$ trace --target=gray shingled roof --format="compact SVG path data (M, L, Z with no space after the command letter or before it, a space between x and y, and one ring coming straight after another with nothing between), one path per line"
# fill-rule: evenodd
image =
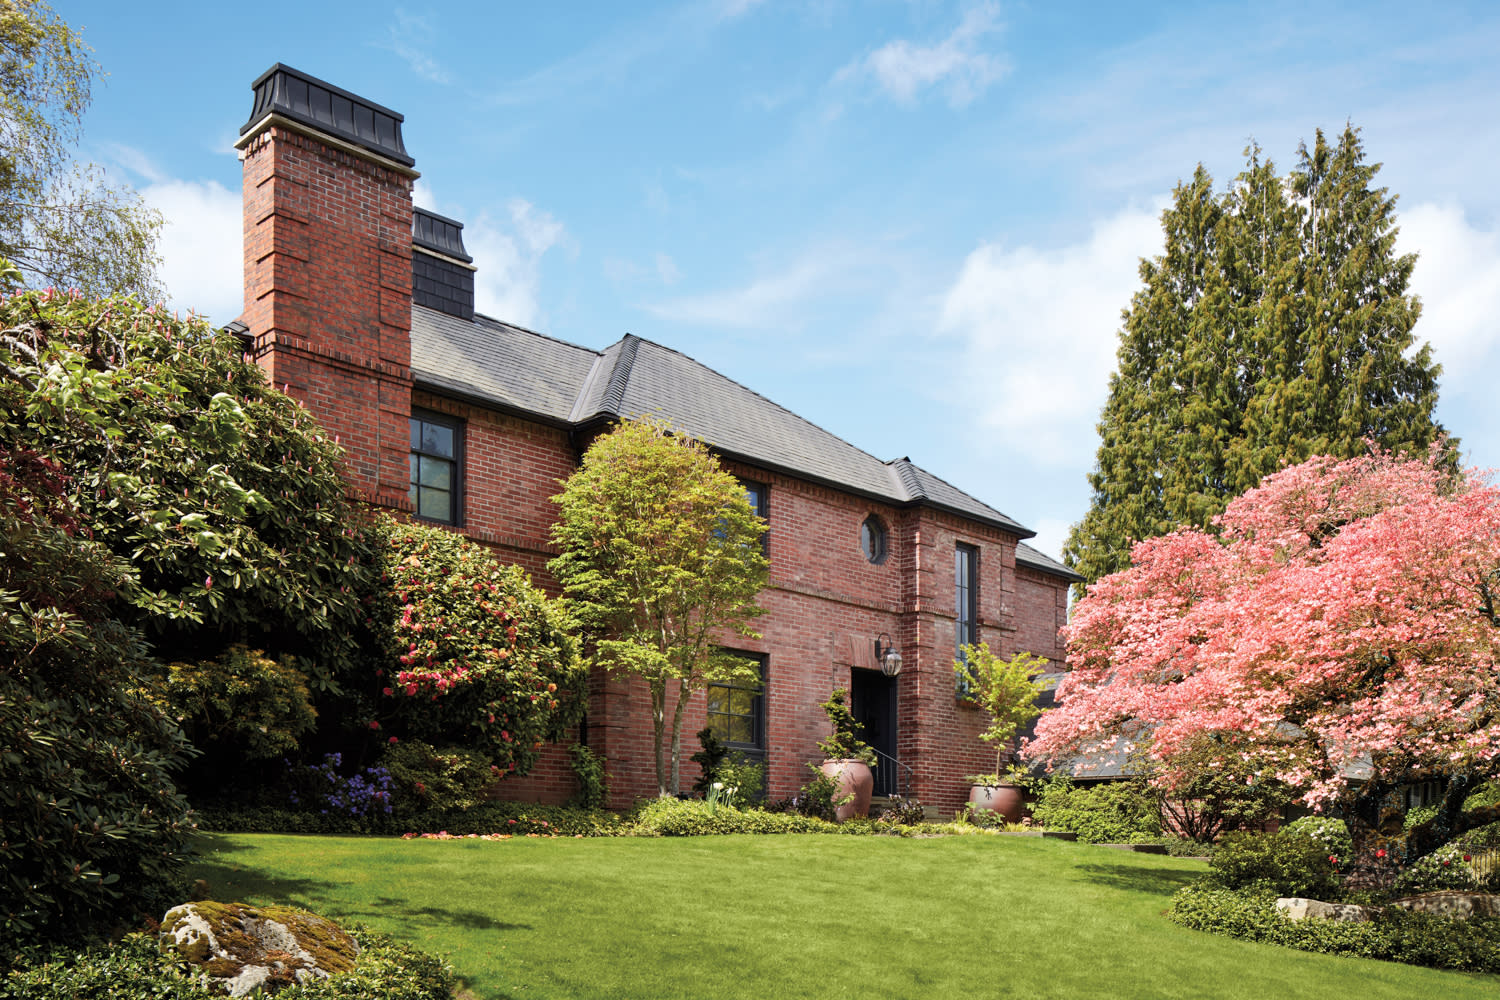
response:
M905 459L884 462L679 352L632 335L598 352L482 316L466 321L426 307L412 307L412 371L417 384L567 426L605 419L659 416L726 455L892 503L928 505L1003 528L1025 538L1035 534L1015 520ZM1074 576L1067 568L1029 546L1020 545L1017 558L1024 564L1057 575Z
M1022 542L1017 545L1016 558L1017 562L1035 569L1061 576L1065 576L1074 581L1080 581L1084 578L1063 564L1035 548Z

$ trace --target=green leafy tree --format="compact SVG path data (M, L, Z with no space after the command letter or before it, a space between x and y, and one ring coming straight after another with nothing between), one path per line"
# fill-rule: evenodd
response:
M968 698L985 711L990 723L979 738L995 747L996 769L993 775L977 776L975 784L998 784L1004 756L1011 750L1016 735L1043 711L1036 703L1043 689L1035 678L1046 669L1048 659L1022 651L1007 659L995 655L985 643L962 646L962 656L954 660L953 669L966 683Z
M1142 285L1124 315L1117 364L1099 426L1100 439L1089 510L1071 532L1064 551L1067 562L1089 582L1128 567L1131 544L1188 525L1206 529L1227 503L1270 473L1318 454L1349 457L1367 453L1372 443L1392 452L1423 452L1445 435L1434 417L1440 368L1413 335L1421 304L1407 290L1416 255L1396 253L1395 197L1373 183L1379 165L1367 163L1358 131L1348 125L1333 143L1319 129L1312 147L1300 146L1296 168L1285 178L1252 146L1244 169L1225 193L1215 195L1211 178L1201 166L1175 190L1173 205L1163 212L1164 253L1141 264Z
M359 512L345 496L341 450L296 402L268 385L261 370L243 360L236 340L195 318L179 319L129 298L93 301L74 294L35 291L0 301L0 430L8 442L47 455L70 473L67 488L86 532L131 564L140 584L124 596L161 658L200 660L237 641L277 656L292 654L314 692L334 693L359 662L358 633L366 615L360 603L372 562Z
M161 298L155 245L162 218L127 187L109 185L99 167L74 163L72 155L91 96L91 78L99 69L81 38L44 3L33 0L0 0L0 254L17 263L33 286L76 287L92 297L132 291L148 301Z
M650 690L654 730L656 775L660 794L677 794L679 786L681 729L691 694L714 679L759 679L754 665L722 648L726 636L758 637L750 624L762 611L754 601L767 580L767 562L761 546L766 523L753 512L738 481L724 470L704 445L655 422L627 422L597 439L556 498L560 515L551 535L562 553L549 563L585 628L597 662L611 671L643 676ZM666 718L669 688L676 698L669 732Z

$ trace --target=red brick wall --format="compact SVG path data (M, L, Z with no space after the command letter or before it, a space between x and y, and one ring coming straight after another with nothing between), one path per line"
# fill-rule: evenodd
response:
M558 592L544 565L554 553L548 537L560 481L575 468L575 445L567 431L412 389L409 369L411 178L406 175L275 126L249 142L244 152L246 321L262 350L261 361L278 384L285 384L349 449L353 486L380 504L406 510L408 418L413 405L462 418L464 469L460 531L528 570L539 586ZM1015 535L926 508L903 509L746 466L731 471L768 485L771 585L763 596L758 640L725 637L727 645L769 655L766 701L769 796L789 797L809 778L805 763L821 758L816 744L829 730L819 705L857 669L873 669L874 636L887 632L905 659L898 685L899 758L915 770L915 795L947 814L968 798L962 776L993 770L994 753L976 738L984 723L979 710L956 699L954 677L954 549L960 541L979 549L979 636L1004 656L1021 649L1060 658L1056 630L1066 612L1066 582L1015 566ZM600 676L591 678L588 742L607 756L613 806L623 807L656 789L649 693L643 680ZM565 747L549 747L530 776L505 780L498 791L506 798L561 803L576 790ZM698 768L688 760L704 722L704 697L695 692L682 727L682 785L690 787ZM873 513L887 525L890 553L882 565L871 565L860 549L860 524Z
M412 175L332 147L282 126L269 126L243 147L244 321L255 339L258 359L274 382L306 405L347 450L351 483L357 492L383 505L405 508L408 480L410 373Z

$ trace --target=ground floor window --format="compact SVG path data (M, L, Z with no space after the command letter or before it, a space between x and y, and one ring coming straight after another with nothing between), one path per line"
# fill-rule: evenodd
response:
M763 755L766 747L765 699L766 681L766 657L761 653L735 653L755 665L759 679L758 683L746 680L710 683L707 687L707 725L728 747L746 752L746 756L756 759Z

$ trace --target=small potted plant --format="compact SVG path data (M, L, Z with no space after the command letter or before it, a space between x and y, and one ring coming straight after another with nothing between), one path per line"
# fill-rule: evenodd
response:
M873 789L873 769L876 765L876 755L872 748L858 737L863 725L856 721L846 704L848 690L839 688L821 706L833 727L833 733L818 743L826 758L818 769L838 785L834 797L837 820L842 822L852 817L862 817L868 815Z
M1022 652L1006 660L996 656L985 643L963 646L963 657L954 661L955 672L966 681L967 698L989 715L990 725L979 737L996 748L996 768L993 774L971 776L967 779L971 784L970 801L975 809L989 809L1003 814L1008 822L1018 822L1021 818L1025 772L1015 764L1002 771L1003 760L1012 750L1012 742L1020 729L1039 715L1042 711L1035 703L1042 689L1035 679L1047 664L1047 659Z

